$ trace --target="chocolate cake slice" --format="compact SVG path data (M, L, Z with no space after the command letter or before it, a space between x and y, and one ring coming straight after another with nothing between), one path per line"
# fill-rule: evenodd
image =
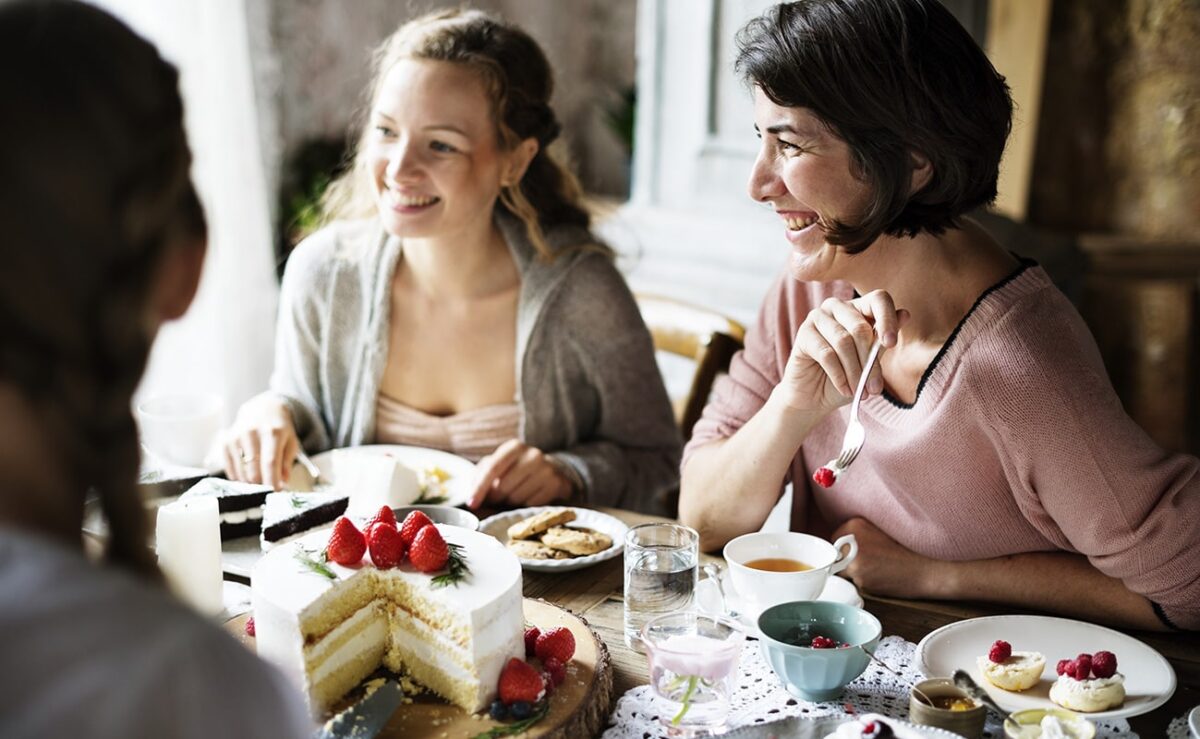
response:
M238 482L209 477L201 480L181 495L180 498L212 497L217 500L220 522L220 533L223 541L253 535L259 531L262 525L264 501L273 488L266 485Z
M260 541L264 551L297 535L305 533L316 527L334 520L345 512L349 501L347 494L324 492L280 492L266 495Z

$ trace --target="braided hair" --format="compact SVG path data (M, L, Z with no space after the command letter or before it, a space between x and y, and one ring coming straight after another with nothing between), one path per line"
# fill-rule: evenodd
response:
M206 236L204 216L189 176L190 161L176 70L159 56L154 47L111 16L94 7L67 0L20 0L0 5L0 99L7 110L0 120L0 221L4 226L0 255L0 380L19 389L36 407L80 500L89 489L99 495L111 531L108 559L152 578L159 573L146 542L146 517L135 488L140 457L130 401L147 362L153 331L146 318L151 279L168 249Z
M365 156L370 107L378 95L387 72L403 58L467 64L479 73L491 98L501 148L510 150L531 137L540 145L519 184L502 189L498 205L522 220L529 238L541 257L552 260L557 255L546 242L545 231L552 227L573 226L587 229L591 216L581 204L582 189L577 179L550 148L563 129L549 103L553 90L553 73L541 48L526 32L477 10L454 9L435 12L404 24L376 49L369 95L357 125L361 130L350 168L328 188L324 200L324 218L326 222L342 218L365 218L375 213L369 166ZM590 244L580 246L609 253L607 247Z

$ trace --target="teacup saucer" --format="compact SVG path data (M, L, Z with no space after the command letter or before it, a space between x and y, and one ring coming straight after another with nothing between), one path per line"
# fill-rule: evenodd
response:
M829 576L825 587L816 599L842 603L862 608L864 603L853 583L838 576ZM720 593L711 578L706 577L699 582L695 591L695 603L700 611L709 615L725 615L722 605ZM749 635L758 638L760 634L756 623L756 619L742 612L743 608L740 596L733 584L731 578L723 576L722 580L728 609L739 612L738 621L747 628Z

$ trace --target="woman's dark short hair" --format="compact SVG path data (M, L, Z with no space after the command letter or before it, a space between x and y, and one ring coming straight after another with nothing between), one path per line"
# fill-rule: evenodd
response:
M871 185L874 196L858 223L828 225L827 240L853 253L864 249L882 234L910 237L924 231L936 234L956 225L959 215L995 200L1000 159L1011 127L1012 103L1007 84L959 22L935 0L804 0L777 5L747 24L738 34L737 72L779 106L807 108L850 147L854 174ZM912 151L921 152L932 164L932 179L921 190L909 196Z

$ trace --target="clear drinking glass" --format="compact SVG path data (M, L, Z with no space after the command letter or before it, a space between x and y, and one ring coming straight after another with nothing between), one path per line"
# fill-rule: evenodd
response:
M679 524L653 523L635 526L627 532L624 550L624 628L627 645L639 651L644 651L641 642L641 629L648 620L658 615L683 611L691 606L698 577L698 535L695 530Z
M687 612L663 615L650 620L643 627L642 638L649 662L651 686L663 709L660 718L671 736L692 736L702 733L715 733L724 730L730 708L730 698L735 687L735 677L745 635L730 619Z

